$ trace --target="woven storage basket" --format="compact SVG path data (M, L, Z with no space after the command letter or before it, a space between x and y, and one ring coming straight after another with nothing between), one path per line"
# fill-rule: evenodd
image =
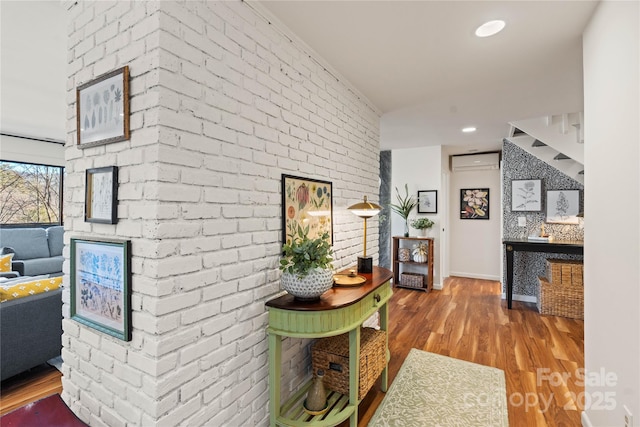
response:
M551 283L543 277L539 277L539 297L537 303L538 310L542 314L552 315L584 320L584 290L583 285L555 283Z
M329 389L348 396L349 390L349 333L317 340L312 349L312 363L314 372L321 368L325 371L324 384ZM386 366L386 332L376 330L372 328L361 328L360 349L359 384L358 399L362 399L366 395Z
M583 283L583 261L577 260L547 259L546 266L546 279L551 283L571 284L582 285Z
M424 288L425 279L426 275L422 274L412 273L401 273L400 281L400 285L408 287L417 288Z

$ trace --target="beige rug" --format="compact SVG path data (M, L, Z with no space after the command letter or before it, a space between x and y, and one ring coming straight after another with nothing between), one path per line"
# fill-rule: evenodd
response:
M508 419L505 378L502 370L415 349L411 350L400 370L370 422L368 427L411 427L439 427L449 426L472 427L508 427Z

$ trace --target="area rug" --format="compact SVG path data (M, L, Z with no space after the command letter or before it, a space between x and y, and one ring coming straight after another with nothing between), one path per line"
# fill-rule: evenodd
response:
M59 394L55 394L19 408L0 417L0 426L5 427L86 427L87 425L78 418L69 408L61 398Z
M447 426L474 427L508 427L508 419L505 378L502 370L415 349L411 349L393 382L370 422L368 427L411 427L443 427Z

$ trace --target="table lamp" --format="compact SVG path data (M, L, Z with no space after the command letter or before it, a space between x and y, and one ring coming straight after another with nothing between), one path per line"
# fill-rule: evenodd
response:
M364 252L362 257L358 257L357 269L359 273L372 273L373 262L372 257L367 257L366 251L367 243L367 219L376 215L380 212L381 208L379 205L367 201L367 196L364 196L364 201L353 205L348 208L352 213L359 217L364 219Z

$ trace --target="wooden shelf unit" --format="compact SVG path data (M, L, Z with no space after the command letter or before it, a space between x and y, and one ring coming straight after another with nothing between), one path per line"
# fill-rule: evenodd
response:
M433 266L434 238L426 237L412 237L394 236L392 239L393 284L397 287L420 290L427 292L433 290ZM400 261L398 255L403 242L409 241L411 246L407 248L412 250L412 244L426 243L428 248L427 259L427 263L420 263L412 261ZM405 266L416 266L412 270L424 271L425 278L422 287L406 286L402 285L400 279Z

